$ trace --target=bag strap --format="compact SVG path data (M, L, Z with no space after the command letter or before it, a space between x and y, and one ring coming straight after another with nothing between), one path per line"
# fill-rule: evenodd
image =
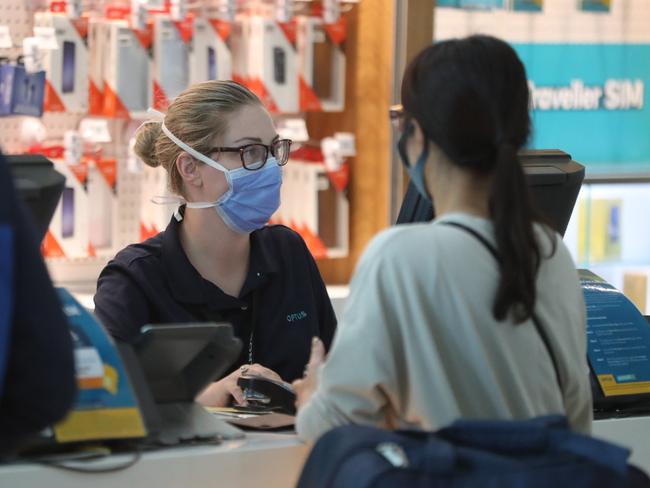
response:
M552 361L555 373L557 383L563 396L564 390L556 356L550 344L549 338L541 324L535 313L533 312L531 317L536 330L542 341ZM474 229L458 222L440 222L439 225L444 225L454 227L464 231L476 238L492 255L499 264L501 263L502 259L496 248L481 234Z

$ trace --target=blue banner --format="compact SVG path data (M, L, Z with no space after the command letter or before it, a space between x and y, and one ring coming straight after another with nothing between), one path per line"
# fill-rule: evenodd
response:
M625 167L650 170L650 104L647 96L650 85L650 44L513 44L526 67L530 86L534 131L530 148L557 148L567 151L579 162L587 164L590 170L618 171Z

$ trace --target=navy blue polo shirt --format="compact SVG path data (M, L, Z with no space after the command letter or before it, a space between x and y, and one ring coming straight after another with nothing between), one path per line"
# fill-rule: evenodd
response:
M240 358L230 371L248 362L250 332L253 325L253 361L274 370L286 381L292 381L302 376L311 348L311 338L318 335L328 349L336 327L336 319L325 287L313 258L299 235L285 226L268 226L251 233L249 270L239 297L230 296L200 275L187 258L179 238L180 223L173 217L166 230L142 243L131 245L121 251L109 262L100 275L95 298L95 313L114 338L125 341L133 341L144 324L226 321L233 324L235 335L241 339L244 346Z

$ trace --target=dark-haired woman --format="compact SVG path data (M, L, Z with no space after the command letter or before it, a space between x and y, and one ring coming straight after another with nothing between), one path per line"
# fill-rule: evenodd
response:
M523 419L546 414L566 414L573 429L589 433L592 419L586 348L585 309L576 270L561 237L543 224L532 207L517 153L530 134L529 95L524 67L511 46L492 37L475 36L438 43L424 49L408 67L402 86L400 154L412 180L424 197L434 200L437 216L433 223L397 226L377 236L361 258L351 285L351 294L329 355L323 366L323 347L314 339L311 359L304 378L296 382L299 410L296 427L301 438L312 440L336 425L358 423L394 428L437 429L459 418Z

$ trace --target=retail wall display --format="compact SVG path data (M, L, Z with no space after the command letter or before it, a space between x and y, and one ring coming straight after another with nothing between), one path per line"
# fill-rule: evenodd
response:
M212 79L237 79L257 93L272 113L289 114L305 111L343 111L345 92L345 61L344 46L346 31L344 17L332 15L331 9L303 8L295 12L290 3L272 10L262 1L250 0L237 4L238 14L223 5L210 11L209 3L188 5L184 2L100 2L78 16L75 8L69 9L59 2L51 2L49 10L35 12L33 18L34 36L44 62L47 81L45 88L45 110L51 112L87 114L119 118L143 118L148 107L164 110L175 97L192 83ZM1 36L3 43L11 42L10 34Z
M46 74L45 111L58 112L85 113L88 109L89 88L88 69L88 18L70 18L65 13L51 12L37 12L34 17L34 25L35 33L51 31L56 47L42 50L44 67Z
M307 112L321 115L328 129L309 143L342 129L347 81L351 80L347 63L349 6L342 8L338 1L289 2L283 10L266 1L133 2L105 0L83 3L83 10L70 9L60 2L26 6L21 0L8 0L15 3L15 10L0 9L0 56L12 60L0 65L0 115L34 115L43 134L25 137L25 119L7 118L0 119L0 143L6 153L39 152L54 160L67 179L67 186L43 246L54 279L80 281L94 278L109 257L126 245L149 237L165 229L179 202L168 192L166 171L146 167L129 152L129 142L136 127L149 117L146 110L152 106L164 112L171 100L190 84L209 79L239 79L259 95L278 121L290 114L306 128ZM344 257L349 250L349 207L346 188L348 167L328 170L322 162L314 164L294 159L296 171L309 180L309 187L293 189L311 203L311 211L288 223L300 231L317 257ZM65 135L72 130L83 143L78 159L72 161L65 147ZM25 57L26 67L16 63L23 42L39 54ZM43 64L45 69L36 74L26 61ZM40 79L42 83L31 86L19 79ZM22 95L36 98L36 104L28 105ZM291 168L287 167L287 181L292 181ZM12 79L21 87L13 91ZM359 0L342 0L354 4Z
M16 63L4 63L0 65L0 116L19 115L26 115L39 117L43 114L45 85L45 71L28 72L24 65Z

